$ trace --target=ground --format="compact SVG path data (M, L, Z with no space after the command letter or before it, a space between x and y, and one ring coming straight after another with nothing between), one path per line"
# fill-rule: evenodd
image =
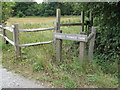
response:
M25 78L19 75L12 72L8 71L4 68L0 68L0 73L2 73L2 88L47 88L47 86L43 85L43 83L38 82L31 80Z

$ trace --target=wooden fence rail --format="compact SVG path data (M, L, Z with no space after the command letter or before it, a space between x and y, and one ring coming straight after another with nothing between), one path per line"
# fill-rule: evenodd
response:
M5 29L11 32L13 32L13 28L9 27L3 27L3 29Z
M54 30L54 28L45 28L31 29L19 29L18 24L12 25L12 27L7 27L3 24L4 25L0 25L0 29L3 33L4 34L0 34L1 37L3 37L5 42L8 42L6 44L10 43L11 44L13 45L16 53L16 56L20 56L21 52L21 47L25 47L34 46L40 45L53 43L55 41L51 41L39 42L36 43L22 44L20 46L19 42L20 44L19 37L19 32L32 32L43 31ZM6 34L6 30L11 31L9 32L13 32L13 41L8 38Z
M5 36L2 34L0 34L0 36L7 40L10 44L14 45L14 42L13 41L9 39Z
M37 29L20 29L19 32L32 32L43 31L54 30L54 28L39 28Z
M35 46L45 44L49 44L54 42L52 41L44 41L46 42L42 42L32 43L19 45L20 47L24 47Z
M60 24L60 26L79 26L83 24L81 23L71 23L67 24ZM85 23L84 23L84 25L89 25Z

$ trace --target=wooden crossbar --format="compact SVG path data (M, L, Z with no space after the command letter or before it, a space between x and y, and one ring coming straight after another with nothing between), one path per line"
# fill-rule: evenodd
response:
M11 32L13 32L13 28L9 27L3 27L3 29L5 29Z
M60 24L60 26L75 26L82 25L82 23L71 23L67 24ZM86 25L85 22L84 25Z
M1 27L0 30L1 31L2 31Z
M20 47L24 47L35 46L45 44L49 44L54 42L52 41L44 41L46 42L42 42L32 43L19 45Z
M40 28L36 29L22 29L18 31L20 32L32 32L41 31L54 30L54 28Z
M7 36L3 36L3 34L0 34L0 36L1 36L14 46L14 42L6 37Z
M0 25L0 29L2 26L3 25Z
M88 41L91 40L94 35L94 33L90 33L92 34L89 34L88 39Z

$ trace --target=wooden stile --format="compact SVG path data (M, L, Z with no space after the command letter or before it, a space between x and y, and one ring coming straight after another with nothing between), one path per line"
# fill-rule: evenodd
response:
M18 24L15 24L13 28L13 33L14 45L15 50L16 54L16 56L20 56L20 52L19 41L19 35Z
M96 28L94 27L92 27L91 34L88 35L90 36L85 35L84 25L86 25L86 30L90 28L93 24L93 17L91 11L89 15L90 21L90 23L88 22L85 23L84 20L84 11L81 12L81 23L74 23L64 24L60 24L60 21L61 13L60 9L57 9L56 12L56 18L55 27L53 28L46 28L30 29L24 29L18 30L18 24L13 25L11 29L11 27L5 27L5 25L0 25L0 28L4 30L0 30L4 33L0 35L1 36L3 37L5 42L6 42L6 44L10 43L14 46L16 54L16 56L20 56L21 47L25 47L41 45L46 44L52 43L54 42L56 53L56 60L61 61L62 59L62 40L68 40L79 41L79 57L81 61L81 62L85 62L87 59L92 60L93 58L93 54L95 39L96 32ZM19 32L33 32L42 31L46 31L48 30L55 30L55 31L53 35L54 37L54 41L50 41L40 42L24 44L19 45ZM60 26L78 26L76 25L81 25L82 27L80 33L81 34L72 34L62 33L61 29L60 31ZM9 32L13 32L13 37L14 43L12 40L8 39L8 38L6 34L6 30L11 31ZM88 55L87 57L86 44L89 43L88 51Z
M94 45L95 41L96 32L96 28L94 27L92 27L92 29L91 33L93 33L95 35L90 39L89 44L88 57L89 60L92 60L93 58Z

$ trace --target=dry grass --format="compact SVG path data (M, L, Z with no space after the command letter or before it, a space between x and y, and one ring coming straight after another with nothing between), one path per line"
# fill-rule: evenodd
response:
M56 18L57 17L46 17L48 18L44 17L33 17L29 18L30 17L26 18L11 18L6 22L9 24L13 24L17 23L18 24L35 24L46 23L50 23L55 22ZM62 16L61 21L68 20L73 20L73 21L77 19L79 19L79 17L63 17Z

